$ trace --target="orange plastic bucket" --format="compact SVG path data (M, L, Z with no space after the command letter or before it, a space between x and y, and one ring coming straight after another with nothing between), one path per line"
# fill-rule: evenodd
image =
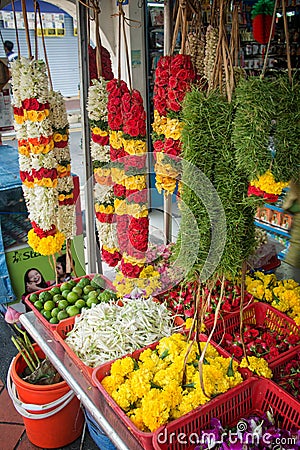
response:
M19 353L12 362L8 376L8 387L10 384L10 377L14 385L14 389L17 393L17 398L15 397L11 385L8 391L16 408L22 415L28 438L34 445L43 448L56 448L63 447L74 441L81 435L84 422L84 415L79 401L76 396L73 396L69 387L65 381L60 382L52 385L34 385L24 381L20 376L26 367L26 363ZM46 357L41 350L35 343L35 349L40 359ZM20 411L19 402L27 405L25 414ZM59 404L52 407L46 406L53 402ZM36 414L37 418L33 418Z

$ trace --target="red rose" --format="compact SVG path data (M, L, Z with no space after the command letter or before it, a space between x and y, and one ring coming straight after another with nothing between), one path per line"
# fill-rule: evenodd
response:
M59 142L54 142L55 146L55 148L64 148L68 146L68 141L63 140Z
M146 155L129 155L122 161L124 164L124 170L127 171L133 168L142 169L145 167L146 161Z
M236 357L239 358L241 358L243 355L243 349L240 347L234 344L233 346L232 344L231 350L230 348L232 354Z
M115 214L108 214L97 212L96 213L96 218L100 221L98 222L105 223L114 223L116 221L116 217Z
M188 318L193 317L195 313L194 305L189 309L185 309L184 312L185 317Z
M25 110L33 110L38 111L40 109L40 105L37 99L35 98L30 98L22 101L22 105Z
M122 255L118 252L117 251L113 253L107 251L102 247L101 251L102 259L111 267L115 267L121 259L122 257Z
M287 339L289 344L293 346L297 345L298 343L299 345L300 338L299 340L299 336L295 335L289 335Z
M165 139L164 144L164 152L170 156L179 156L181 153L182 148L182 144L180 140L174 140L171 138L167 138L169 139Z
M109 143L109 136L103 136L96 134L92 133L91 139L92 137L93 142L97 143L102 146L110 144Z
M116 184L113 186L114 194L115 196L120 198L125 197L126 190L124 186L120 184Z
M129 263L125 263L123 259L121 261L121 270L124 276L130 278L138 278L143 268L137 265L133 265Z
M55 225L52 225L50 229L48 230L44 230L37 225L36 222L32 221L31 223L35 233L40 239L50 236L54 236L56 234L57 230Z

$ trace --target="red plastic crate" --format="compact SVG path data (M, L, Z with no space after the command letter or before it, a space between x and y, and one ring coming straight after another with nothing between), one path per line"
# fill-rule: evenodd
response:
M108 393L102 386L101 382L104 378L110 374L110 368L114 361L110 361L94 369L92 376L94 384L96 385L108 403L119 416L126 425L127 427L132 433L139 441L145 450L153 450L153 446L152 441L154 433L150 432L144 432L138 429L120 407L112 398ZM158 341L148 346L138 350L129 355L125 355L121 358L128 356L130 356L135 359L138 359L140 354L147 348L155 349L158 344ZM230 358L230 355L223 349L219 347L213 342L209 342L216 348L220 355L225 357ZM208 339L206 335L200 334L199 337L200 341L204 342ZM203 407L199 407L194 411L199 411ZM177 423L178 419L171 423ZM185 330L184 334L188 334ZM224 394L220 394L221 398ZM229 390L231 391L235 388Z
M92 385L96 386L95 382L92 377L92 373L95 368L86 365L76 354L69 346L65 341L68 333L73 329L75 322L75 317L71 317L61 321L56 325L56 329L54 330L54 334L55 338L63 347L72 360L74 361L77 367L79 367L83 374L88 380ZM175 325L180 326L184 323L179 317L175 317ZM229 353L225 352L228 357Z
M152 443L155 450L195 450L195 444L191 440L196 438L201 430L206 430L210 428L210 422L212 418L218 418L224 427L230 427L235 425L241 418L245 418L252 414L263 414L270 410L276 419L280 418L279 422L282 429L292 430L294 427L297 431L300 427L300 404L291 396L281 389L273 382L264 378L251 378L227 392L212 400L200 409L193 411L179 419L159 428L154 434Z
M243 323L249 325L254 325L263 326L273 331L282 332L283 327L286 335L294 334L300 337L300 329L292 319L266 303L256 302L246 307L243 311ZM222 317L222 319L218 321L212 339L219 344L218 345L222 346L222 340L224 333L234 333L239 332L240 322L240 313L236 312ZM284 355L288 355L296 349L300 352L300 344L283 353ZM206 332L209 334L213 327L213 323L206 323ZM282 354L270 361L270 362L277 361L282 358Z
M296 348L294 348L292 352L287 352L289 353L282 357L280 359L269 364L269 366L272 371L273 375L272 379L276 384L279 379L279 376L282 369L292 360L299 355L299 350L296 346ZM300 406L300 404L299 400L297 400L299 404Z
M26 305L32 310L39 320L43 323L45 327L51 331L55 330L57 328L58 324L51 324L38 310L29 299L29 298L31 294L30 294L26 296L25 301ZM107 289L115 291L115 289L111 281L102 275L98 275L104 280L104 285L103 289ZM59 287L64 283L61 283L57 285L52 285L46 288L39 291L33 292L38 295L42 292L44 291L48 291L55 287ZM87 275L73 279L71 280L77 282L84 278L94 279L95 274L89 274L91 275ZM65 323L65 321L68 321L68 318L60 321L59 323Z

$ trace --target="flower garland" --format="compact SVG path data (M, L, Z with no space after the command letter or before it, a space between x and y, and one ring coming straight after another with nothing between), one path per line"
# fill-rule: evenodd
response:
M295 321L297 325L300 325L300 285L292 279L284 280L277 280L275 274L267 275L261 272L254 272L254 274L246 277L246 290L253 295L256 299L270 303L275 308L284 313L285 313Z
M153 139L156 179L156 187L160 193L163 189L168 194L172 194L175 190L180 171L179 157L181 153L181 137L182 125L177 116L181 110L181 105L187 91L190 89L191 83L195 81L196 75L193 69L190 56L184 55L177 55L173 56L165 56L159 59L155 74L154 99L154 123L152 124L153 132Z
M121 105L123 121L123 129L122 146L124 153L124 176L123 180L120 184L124 186L125 190L125 199L117 203L119 206L118 210L122 211L125 206L126 214L122 218L123 226L125 221L127 225L127 241L123 243L123 255L120 268L124 278L139 278L146 262L145 255L148 245L148 237L149 223L147 201L147 190L145 170L146 168L146 116L141 95L136 89L122 94Z
M101 54L102 76L105 80L110 80L114 78L113 72L112 71L112 67L110 55L109 51L104 47L101 44L101 48L100 50ZM94 48L90 45L88 46L89 66L89 67L90 78L91 84L94 79L98 79L96 60L96 48Z
M48 82L45 63L41 61L31 60L21 57L12 68L12 78L14 101L14 118L19 150L19 157L20 175L23 185L24 198L29 212L29 217L33 227L28 234L28 244L37 252L43 255L50 255L60 251L66 236L57 229L57 217L58 195L57 186L60 173L54 152L54 146L52 126L49 116L50 112Z
M99 79L93 79L92 84L89 89L89 95L87 108L91 131L91 154L95 179L94 194L96 221L98 233L101 243L101 252L102 258L109 266L114 267L117 265L121 258L117 236L114 200L113 182L111 176L111 170L107 165L110 161L110 155L108 121L108 104L107 83L103 77Z
M50 111L50 117L52 124L53 131L54 151L57 162L58 172L58 181L57 185L58 195L58 201L57 222L59 230L65 235L67 239L72 239L76 233L75 212L74 187L73 178L71 174L71 159L69 145L69 124L64 99L60 92L51 91L49 95Z
M140 354L138 361L134 361L130 356L115 361L111 367L110 374L102 380L102 385L115 401L129 417L137 428L143 431L154 431L160 426L180 417L201 405L205 404L213 397L228 390L242 382L242 377L237 370L238 364L230 359L220 356L215 347L209 344L205 355L207 364L203 365L205 395L201 388L198 367L199 356L197 343L188 342L186 336L176 333L169 337L161 338L155 350L147 349ZM186 383L182 385L184 361L190 344L191 350L188 357L186 376ZM205 346L202 341L200 345L202 351Z

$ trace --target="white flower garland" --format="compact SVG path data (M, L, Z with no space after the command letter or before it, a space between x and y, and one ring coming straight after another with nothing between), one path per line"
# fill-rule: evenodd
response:
M94 79L92 80L92 84L89 88L87 108L88 114L89 119L93 121L102 121L107 122L107 110L108 94L106 89L107 81L101 76L100 80Z
M97 220L96 222L97 228L102 245L103 245L109 248L117 248L118 246L117 230L116 225L115 223L102 223Z
M90 147L91 153L91 157L93 161L98 161L107 163L110 162L110 146L108 145L103 146L91 140Z

